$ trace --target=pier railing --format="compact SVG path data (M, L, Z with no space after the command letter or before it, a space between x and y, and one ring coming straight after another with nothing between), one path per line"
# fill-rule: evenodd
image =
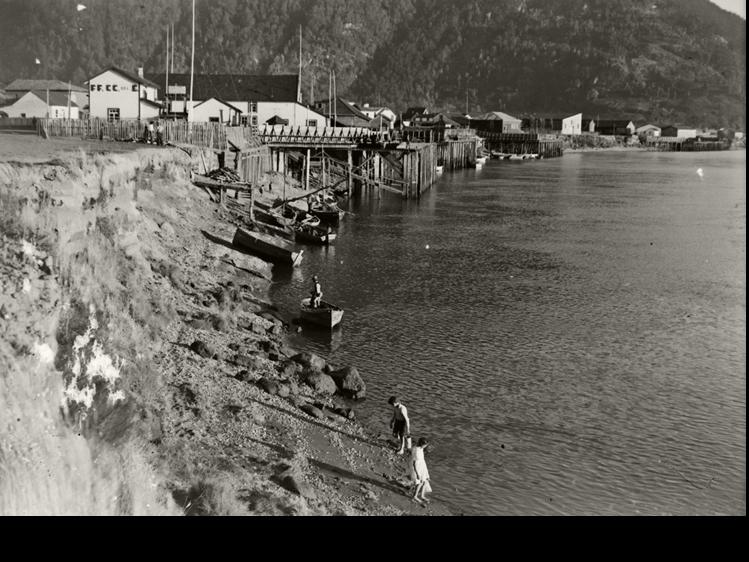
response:
M389 133L360 127L312 127L267 125L259 130L258 135L263 144L289 144L322 145L330 144L341 145L371 144L387 141L390 137Z

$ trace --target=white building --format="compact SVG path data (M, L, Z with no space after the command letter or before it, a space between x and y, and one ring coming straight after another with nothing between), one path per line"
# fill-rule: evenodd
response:
M46 104L46 94L48 90L51 94L54 92L61 93L66 95L70 94L71 101L81 110L87 109L89 102L87 89L73 84L69 82L65 82L58 80L34 79L16 79L5 88L5 92L17 101L27 93L33 91L39 94L44 94L44 98Z
M580 135L582 131L582 113L579 113L562 119L562 125L561 134L566 135Z
M17 117L30 118L34 117L41 118L47 117L54 118L63 118L78 119L80 115L78 105L70 99L70 104L67 91L64 93L55 91L51 92L30 91L26 93L11 105L2 108L2 111L9 117Z
M369 103L365 103L361 105L356 104L357 109L369 117L373 124L381 122L383 124L383 128L393 128L397 117L393 111L386 107L374 107L369 105Z
M125 119L150 119L158 117L162 106L157 102L158 94L158 85L144 78L142 68L138 68L138 73L134 74L115 67L109 67L88 80L90 103L89 116L114 121Z
M299 84L298 75L276 75L200 74L193 76L193 105L192 120L198 122L212 121L235 125L264 126L268 121L285 122L292 127L326 127L327 121L325 116L299 102ZM190 94L190 74L147 74L147 77L159 86L159 92L169 92L163 99L166 115L177 118L187 118Z

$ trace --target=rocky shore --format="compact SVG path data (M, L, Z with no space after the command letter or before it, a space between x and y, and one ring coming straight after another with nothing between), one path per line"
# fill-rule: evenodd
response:
M267 299L272 267L261 259L234 250L229 242L242 217L209 201L207 194L189 183L189 169L200 159L175 149L138 149L115 153L98 148L46 149L42 159L13 158L13 148L2 142L4 162L0 162L1 233L0 358L5 375L0 383L0 400L7 406L0 415L0 464L9 477L0 486L0 514L320 514L355 515L448 514L441 504L415 505L407 495L406 459L394 455L392 443L374 436L356 421L357 402L366 397L366 377L353 366L329 364L324 358L290 349L285 342L286 326ZM269 197L284 181L268 176L263 189Z

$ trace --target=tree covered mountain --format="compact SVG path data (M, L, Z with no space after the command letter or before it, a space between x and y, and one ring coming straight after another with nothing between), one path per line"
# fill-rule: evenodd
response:
M298 29L303 30L303 96L328 97L328 70L335 69L338 94L375 104L386 104L401 110L410 105L425 105L437 109L478 112L501 110L520 115L584 112L595 117L629 117L638 121L691 123L696 126L745 126L746 22L705 0L197 0L195 71L206 73L271 73L298 71ZM175 25L176 46L174 72L190 71L191 2L187 0L82 0L86 10L75 10L79 0L0 0L0 84L18 77L58 78L79 83L111 63L133 71L139 65L152 72L162 72L166 63L166 27Z

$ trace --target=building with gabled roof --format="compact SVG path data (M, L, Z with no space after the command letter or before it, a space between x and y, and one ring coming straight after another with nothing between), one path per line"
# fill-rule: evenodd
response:
M314 105L315 110L326 116L330 121L333 126L348 127L369 127L371 119L364 113L357 108L354 103L348 101L342 98L338 97L336 98L317 101Z
M25 93L21 97L11 104L2 108L2 111L9 117L36 118L63 118L78 119L80 115L78 106L72 99L72 94L69 99L69 92L51 91L47 92L48 91L30 91Z
M144 77L142 66L135 74L117 67L110 66L95 75L87 81L89 88L89 110L90 116L115 121L122 119L151 119L159 117L162 107L158 102L158 85Z
M599 119L595 124L595 131L602 135L612 135L629 136L635 134L635 125L631 120L621 119Z
M25 94L30 91L45 92L45 101L46 99L46 91L53 92L58 92L71 93L71 100L81 109L85 108L88 104L88 89L71 83L59 80L39 79L14 79L5 89L7 96L11 98L10 103L21 98Z
M501 133L522 133L522 120L500 111L493 111L476 116L471 119L471 126L477 130L486 132Z

